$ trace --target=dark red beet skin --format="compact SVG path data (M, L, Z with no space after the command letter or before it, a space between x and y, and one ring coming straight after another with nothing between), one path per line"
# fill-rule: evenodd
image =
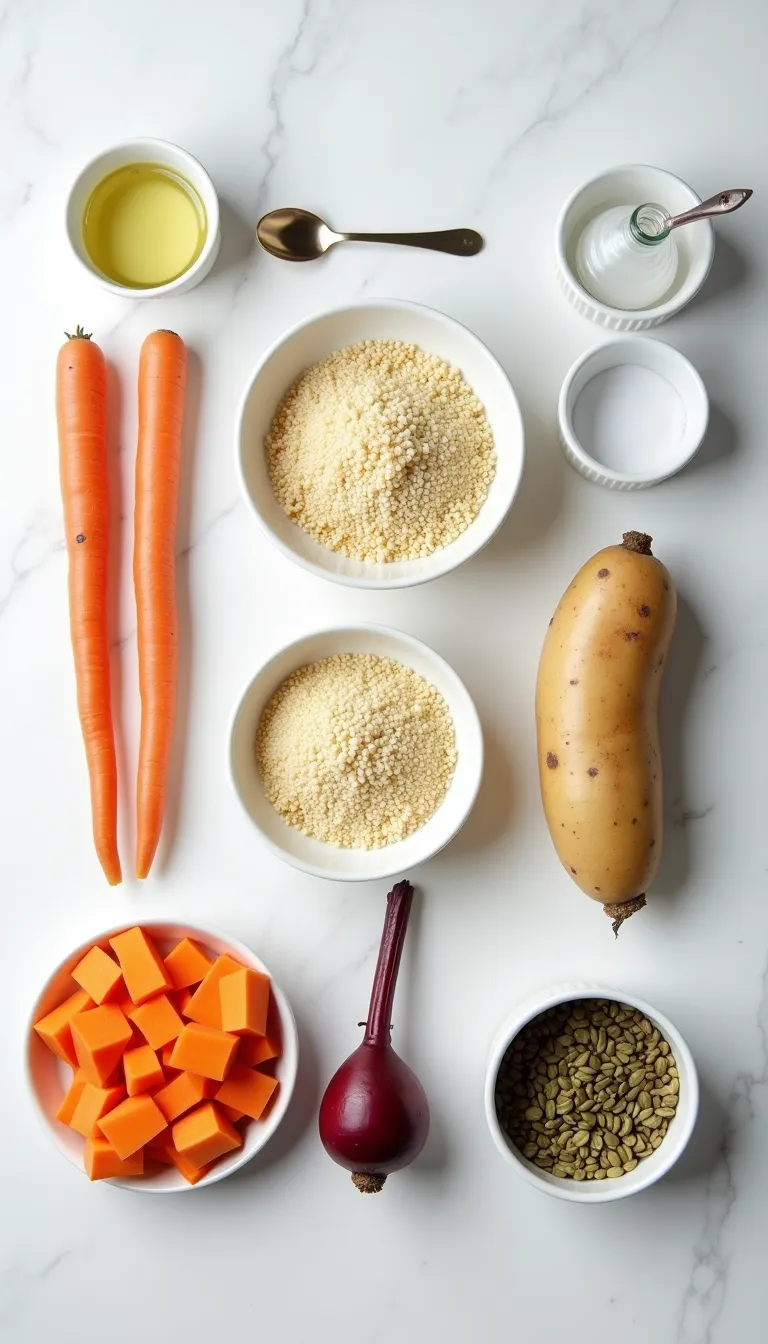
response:
M388 906L363 1042L335 1073L323 1097L319 1117L320 1136L327 1153L340 1165L351 1171L357 1188L366 1193L380 1191L387 1176L411 1163L422 1150L429 1131L429 1108L425 1092L412 1070L400 1059L391 1046L391 1013L396 983L413 894L411 884L405 881L398 883L388 897Z

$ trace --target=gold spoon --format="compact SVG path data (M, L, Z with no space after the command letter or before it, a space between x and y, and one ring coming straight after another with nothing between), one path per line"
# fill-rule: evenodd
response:
M338 242L371 242L397 244L434 250L459 256L474 256L483 249L483 237L473 229L459 229L431 232L409 233L336 233L317 215L299 208L287 207L271 211L259 221L256 232L258 240L267 252L280 259L299 262L317 259Z

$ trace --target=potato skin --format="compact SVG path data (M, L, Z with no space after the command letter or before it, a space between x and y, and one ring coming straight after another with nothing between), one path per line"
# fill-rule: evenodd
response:
M662 848L662 774L658 735L658 703L663 667L675 624L676 594L668 571L650 552L650 537L628 532L624 544L605 548L584 564L562 598L548 629L541 654L536 695L539 770L543 805L552 840L563 865L585 894L609 907L641 896L656 874Z

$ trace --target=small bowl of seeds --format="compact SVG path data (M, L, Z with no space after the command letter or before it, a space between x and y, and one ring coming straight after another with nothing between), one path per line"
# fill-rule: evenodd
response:
M596 986L563 986L546 992L517 1009L500 1030L491 1053L486 1084L485 1103L487 1122L499 1152L527 1180L550 1195L577 1202L608 1202L646 1189L669 1171L685 1149L695 1125L699 1094L697 1073L691 1052L677 1028L660 1012L642 1000Z

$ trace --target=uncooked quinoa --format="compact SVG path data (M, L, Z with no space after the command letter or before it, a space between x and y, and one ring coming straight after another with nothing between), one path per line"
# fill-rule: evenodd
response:
M455 540L473 521L485 501L497 468L493 437L483 406L457 368L409 343L377 339L341 349L303 373L291 387L277 411L264 446L274 494L288 516L316 540L337 553L366 562L390 562L425 557Z
M434 686L409 668L391 659L371 655L339 654L302 667L281 684L263 711L256 738L256 759L267 797L287 824L316 839L343 848L375 849L401 840L424 824L439 807L451 782L457 758L454 727L446 702Z

